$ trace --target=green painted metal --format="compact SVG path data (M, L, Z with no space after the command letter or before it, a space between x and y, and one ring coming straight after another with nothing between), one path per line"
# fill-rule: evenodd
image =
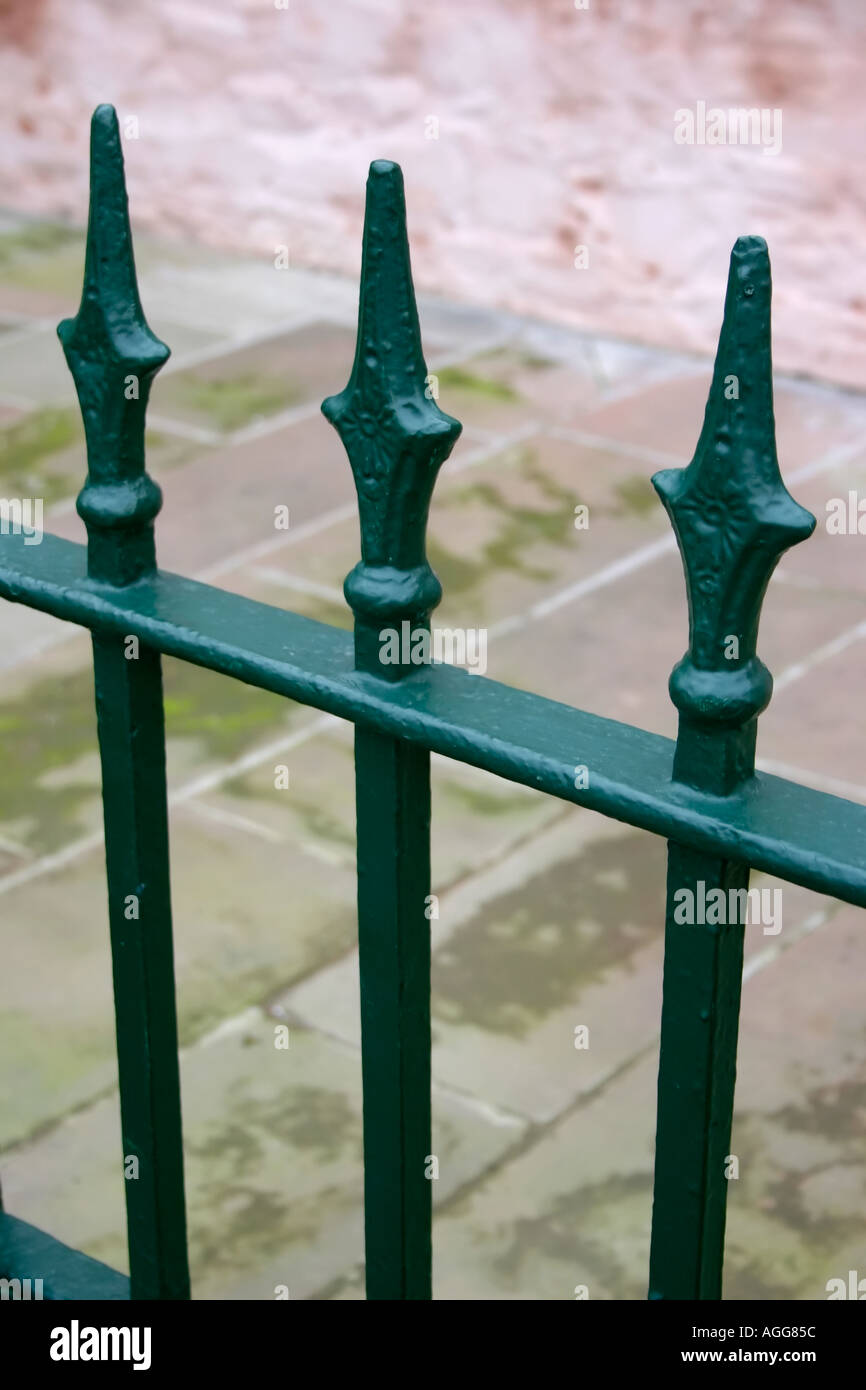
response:
M362 1038L366 1283L368 1300L430 1299L432 1295L431 1184L426 1169L431 1150L430 924L425 915L425 900L430 891L430 786L428 750L359 726L355 734L359 956Z
M672 779L675 744L670 739L445 665L419 668L409 679L392 685L354 671L352 636L331 626L163 571L123 591L95 590L87 583L85 547L47 534L39 547L28 546L22 536L0 537L0 596L100 632L133 633L160 651L396 737L664 837L742 862L800 885L866 908L866 806L767 774L755 776L726 798L718 800ZM588 785L575 786L574 768L579 762L592 770Z
M732 253L723 322L703 427L693 460L685 469L663 470L652 480L671 519L684 562L690 625L689 651L672 673L669 691L681 715L674 774L679 781L722 796L753 774L757 717L771 699L772 677L755 653L760 611L770 576L784 550L812 535L816 519L791 498L781 480L775 442L770 334L771 277L766 243L758 237L740 238Z
M137 660L126 660L124 640L93 636L97 714L102 771L109 914L113 971L131 1287L134 1299L187 1299L190 1292L186 1244L183 1158L169 874L164 731L160 655L142 646Z
M429 624L429 613L441 601L441 586L426 558L425 545L429 505L437 473L458 439L462 426L439 409L432 397L422 350L409 259L402 174L395 164L378 160L371 165L368 180L356 353L350 382L341 394L325 399L321 410L338 432L346 449L357 488L361 529L361 560L345 581L345 595L356 617L355 645L358 669L401 680L407 671L397 665L383 665L379 659L379 631L409 620L413 633Z
M385 629L424 633L442 592L424 552L427 515L435 478L461 427L436 407L424 362L409 264L402 176L393 163L373 163L368 184L357 350L349 385L322 405L346 446L358 491L362 558L344 584L355 619L355 635L156 569L153 524L162 498L144 468L144 421L150 381L169 353L146 326L137 291L116 116L101 106L93 118L90 217L82 308L58 329L79 393L87 438L88 476L77 505L89 531L87 548L47 535L36 549L18 535L0 537L0 596L82 625L93 633L124 1149L139 1161L139 1179L126 1182L131 1282L0 1213L0 1266L26 1278L35 1250L57 1261L57 1297L187 1298L188 1285L172 946L160 653L167 653L355 722L368 1298L430 1299L430 1120L429 753L435 751L668 838L669 860L650 1298L719 1298L726 1210L724 1168L733 1103L744 925L679 924L675 912L678 890L746 887L751 866L866 907L866 808L754 770L756 722L773 684L755 649L762 598L778 556L815 526L781 484L774 442L769 322L771 276L764 242L744 238L734 247L722 331L703 430L689 468L662 472L653 479L674 526L684 563L690 620L689 651L672 673L670 691L680 715L677 741L670 740L445 666L382 663L380 646ZM591 774L574 785L577 764Z
M364 1111L366 1284L368 1300L432 1298L431 1198L430 933L427 909L430 891L430 775L428 750L359 725L355 737L359 943ZM355 616L355 666L376 681L402 681L414 667L381 662L382 633L409 631L408 651L416 633L429 629L429 613L441 598L441 587L426 558L427 515L436 475L460 434L460 424L440 411L429 390L411 275L402 172L389 161L373 162L368 177L356 355L350 380L344 392L323 402L322 411L343 439L358 492L362 559L345 580L344 592Z
M134 1299L184 1299L189 1297L168 851L164 724L160 653L119 635L93 633L96 702L101 763L131 1286ZM146 326L137 289L118 124L114 109L101 105L93 116L91 135L91 195L83 295L77 318L60 323L58 331L80 400L87 441L88 477L77 504L88 530L88 581L118 593L156 571L153 520L161 504L161 492L144 470L145 411L151 379L169 354Z
M87 442L88 478L76 505L87 526L91 577L120 587L155 569L153 521L161 506L161 491L144 469L145 416L152 378L169 357L169 349L151 332L144 318L137 287L118 122L113 108L103 104L93 114L91 129L91 189L83 293L77 316L58 325L58 334L78 392Z
M34 1296L33 1278L41 1280L40 1290L43 1301L77 1301L82 1299L103 1301L128 1300L130 1296L129 1280L109 1267L67 1246L34 1226L8 1214L0 1213L0 1278L31 1280L30 1295Z
M702 433L689 467L657 473L653 481L674 525L685 569L690 625L689 651L671 674L670 691L681 714L673 770L674 780L724 799L754 778L757 719L772 695L772 677L755 653L760 611L770 576L783 551L812 534L816 520L790 497L780 476L775 443L770 336L771 276L766 244L755 237L739 239L732 254L722 330ZM731 890L748 889L749 864L669 844L664 978L649 1298L657 1299L716 1299L721 1297L727 1181L726 1166L732 1124L745 921L745 896L730 897ZM697 901L715 889L736 905L735 921L677 921L676 910L683 888Z

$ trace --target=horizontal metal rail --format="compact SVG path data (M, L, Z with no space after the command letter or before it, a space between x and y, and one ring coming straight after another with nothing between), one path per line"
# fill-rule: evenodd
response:
M130 1296L130 1280L105 1264L67 1246L36 1226L0 1211L0 1279L20 1282L22 1287L11 1294L13 1298L22 1298L26 1301L128 1300Z
M675 743L671 739L553 701L447 665L424 666L395 684L354 670L353 635L311 619L161 570L120 591L87 579L86 546L45 534L40 546L26 545L26 537L10 535L3 538L0 595L100 633L136 636L149 647L450 757L692 847L715 853L858 906L866 908L866 806L771 775L759 774L724 799L672 780ZM575 767L588 769L588 786L575 786Z

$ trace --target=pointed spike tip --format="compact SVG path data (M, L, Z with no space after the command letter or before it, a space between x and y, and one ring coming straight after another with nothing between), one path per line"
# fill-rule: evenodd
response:
M378 216L388 211L392 215L396 214L400 221L405 222L405 195L403 175L399 165L389 160L375 160L370 164L366 188L366 202L365 231L369 231L371 220L375 223Z
M120 139L119 119L115 107L107 103L102 103L94 109L91 120L91 142L94 147L98 146L105 147L116 143L119 149Z
M742 256L748 253L768 254L768 248L766 240L762 237L757 235L743 235L738 237L732 249L732 255Z
M84 411L102 410L103 398L97 390L100 371L153 376L171 354L169 348L151 332L144 316L137 285L119 124L116 109L106 102L96 107L91 117L90 192L82 297L76 316L62 320L57 328Z
M740 236L731 250L728 284L729 290L737 287L741 289L747 298L751 298L758 289L769 296L771 285L770 259L766 241L761 236Z
M103 124L117 121L117 115L116 108L110 103L101 103L97 105L92 114L92 123L98 123Z
M402 171L400 166L396 163L390 160L384 159L376 159L370 165L368 175L369 180L385 178L393 178L402 181Z

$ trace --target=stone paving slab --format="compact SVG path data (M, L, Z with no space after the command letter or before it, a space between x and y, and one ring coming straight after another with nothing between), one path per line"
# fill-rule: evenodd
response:
M491 642L515 619L574 585L591 582L601 570L664 535L664 518L644 470L623 456L594 450L541 433L516 444L463 473L445 479L431 511L430 556L446 591L437 620L492 627Z
M79 636L73 641L60 643L40 656L37 676L31 664L6 673L0 708L0 721L9 741L5 764L2 830L36 855L54 851L102 824L90 640ZM169 788L172 794L192 778L206 777L258 746L293 737L318 718L317 712L275 695L166 656L163 660L164 701L166 716Z
M839 904L825 924L779 958L774 968L761 971L744 986L736 1107L731 1150L740 1157L740 1180L732 1185L727 1246L730 1274L725 1286L725 1297L761 1298L774 1297L825 1298L826 1280L866 1266L866 1070L863 1051L866 1040L860 985L866 954L862 912Z
M433 1068L436 1079L539 1123L551 1120L581 1095L591 1092L654 1042L660 1025L666 848L660 839L581 810L563 808L556 819L486 867L481 856L475 874L449 888L434 877L440 916L433 921ZM277 1001L289 1015L358 1046L360 1039L358 962L356 953L292 988ZM768 933L759 922L746 927L746 970L759 969L823 922L836 905L818 895L761 874L753 874L752 886L769 894L781 890L781 899L766 897L776 911ZM576 1046L575 1028L589 1028L589 1047Z
M181 1024L190 1034L334 958L355 944L354 789L351 737L348 728L281 699L169 659L164 662L170 795L178 801L172 816L173 890ZM105 958L107 951L101 831L100 779L87 645L58 650L37 688L22 683L17 705L8 700L4 717L8 732L17 722L32 730L35 710L43 706L35 732L13 740L6 764L5 819L0 842L21 846L21 857L5 854L4 869L22 877L20 889L4 885L8 929L22 931L31 911L38 911L40 926L28 939L38 954L27 968L11 962L7 980L19 1052L31 1049L49 1073L55 1037L41 1030L42 996L35 982L39 961L58 960L73 942L77 959ZM434 865L443 883L454 883L485 862L494 862L559 812L555 802L443 759L434 763ZM60 1092L36 1085L25 1068L19 1094L9 1098L6 1121L13 1128L53 1114ZM93 1051L110 1065L114 1045L107 1025L93 1046L70 1041L72 1056L85 1051L84 1067L98 1085L105 1067L93 1068ZM67 1029L73 1038L90 1014L86 972L78 983ZM60 852L59 874L35 857L37 852ZM64 849L78 836L80 851L64 868ZM75 904L76 927L70 936L66 896ZM289 789L276 789L276 772L287 767ZM210 876L205 865L211 855L220 859L220 871ZM303 903L303 923L296 921L297 903ZM223 870L229 877L221 889L216 882Z
M273 1299L277 1285L287 1285L291 1299L308 1297L363 1255L362 1220L361 1078L359 1054L315 1033L291 1027L288 1048L275 1048L275 1023L253 1008L209 1042L182 1054L181 1078L184 1116L190 1260L194 1298ZM39 1222L64 1241L126 1271L121 1155L117 1096L112 1095L83 1113L68 1116L50 1134L4 1158L4 1200L20 1217ZM439 1159L440 1176L434 1187L434 1201L444 1201L498 1160L522 1137L523 1127L517 1120L492 1120L479 1108L440 1093L435 1097L434 1151Z
M71 625L20 604L5 603L0 606L0 672L4 672L24 661L32 660L55 645L68 641Z
M837 602L833 606L834 619L832 627L827 624L820 640L803 644L799 657L805 672L782 687L762 721L759 735L761 754L766 758L799 763L825 778L836 778L851 785L850 797L855 786L866 789L866 754L863 750L863 728L860 695L866 688L866 631L858 632L863 619L862 600L842 616ZM826 658L813 664L817 647L828 646ZM838 640L841 650L834 651L832 645Z
M354 355L355 335L351 328L320 321L270 338L156 379L151 392L152 408L162 417L228 433L287 409L314 402L317 408L325 396L342 387L349 375Z
M661 354L638 345L590 337L550 324L500 315L490 323L489 335L495 345L461 364L462 374L440 379L440 405L468 423L483 423L484 414L499 405L504 410L528 412L532 407L538 421L563 424L576 423L583 414L630 394L703 369L701 364L673 353ZM427 321L422 309L422 329Z
M663 901L664 846L586 813L568 811L541 835L535 835L506 858L439 896L439 919L433 922L433 1067L436 1080L540 1123L562 1110L575 1097L612 1073L650 1038L659 1018L661 913L647 910L646 904ZM288 1014L357 1045L361 1036L356 953L291 990L278 1001ZM590 1049L575 1049L575 1027L590 1028Z
M85 248L85 227L45 221L35 221L10 212L4 212L0 236L0 311L51 320L76 313L81 296ZM202 247L181 242L167 243L140 232L134 232L135 254L140 286L148 284L150 277L173 272L181 281L196 271L213 277L223 265L229 272L234 263Z
M80 298L84 251L84 233L82 228L47 222L35 222L12 217L0 231L0 311L51 318L55 314L74 312Z
M24 400L35 406L50 405L77 408L75 388L57 333L57 322L53 316L48 322L36 322L29 326L20 324L0 336L0 395ZM221 336L159 316L150 324L154 331L169 347L173 355L156 379L156 387L183 374L183 357L199 355L206 349L224 341ZM151 394L155 412L159 409L157 389Z
M41 287L36 288L18 282L0 285L0 313L7 317L22 318L28 320L42 320L48 325L75 314L80 300L80 285L77 291L72 288L53 290Z
M266 835L290 838L326 863L343 863L355 872L355 824L353 731L347 724L337 722L303 745L222 783L218 789L195 799L204 813L209 808L217 815L246 818ZM469 876L485 863L497 863L518 843L561 814L556 802L515 784L443 758L433 758L431 769L433 804L432 853L437 882L448 886ZM275 787L277 765L285 766L289 788Z
M211 449L201 448L183 469L164 472L153 459L152 474L163 489L163 507L157 522L157 552L162 568L189 575L224 563L242 549L283 543L287 533L276 530L277 507L289 507L290 527L300 526L352 500L352 479L338 438L316 411L310 418L238 444ZM75 512L59 518L56 533L81 542L85 530Z
M687 603L680 559L675 549L652 557L626 575L576 601L564 603L541 621L533 620L489 640L489 673L509 684L528 686L534 691L593 712L674 737L677 717L668 694L668 674L687 648L688 637ZM821 594L771 584L757 649L775 676L826 639L829 606ZM805 741L812 751L810 761L819 763L822 734L810 714L796 731L791 727L783 749L779 739L773 743L777 756L802 765ZM843 595L833 601L834 623L842 630L860 618L860 601ZM781 689L759 723L759 749L762 754L783 696Z
M859 510L860 503L866 502L866 446L855 450L839 450L839 462L796 486L796 499L816 516L817 525L812 537L783 559L782 565L791 582L806 588L820 587L831 596L847 592L862 596L866 590L866 506Z
M65 360L55 327L47 325L26 331L19 330L9 341L0 337L0 394L26 398L34 404L56 403L74 408L76 401L74 385Z
M866 959L866 938L856 914L843 907L827 926L781 957L776 968L758 974L745 985L733 1150L740 1158L740 1180L730 1186L725 1299L824 1298L826 1281L864 1263L863 1181L866 1135L862 1120L863 1021L858 979ZM590 1299L644 1299L648 1266L658 1050L654 1049L541 1133L439 1214L434 1233L434 1297L443 1300L574 1300L576 1286L585 1284ZM358 1280L349 1277L337 1296L356 1297Z
M277 844L196 812L184 804L172 812L172 888L178 1009L182 1040L192 1040L248 1006L344 954L356 941L354 866L331 862L325 865L289 839ZM101 846L77 857L57 878L45 874L3 894L4 928L16 944L13 964L3 977L1 1020L6 1055L16 1056L16 1068L6 1079L0 1146L15 1142L75 1104L94 1098L115 1073L104 861Z
M566 390L592 392L595 384L590 377L584 379L544 358L538 358L503 347L476 357L457 366L446 367L436 372L437 402L441 409L466 425L503 434L512 433L517 427L539 420L542 408L540 399L555 400Z
M665 452L682 465L691 459L698 441L711 378L710 366L695 366L692 370L615 399L588 413L578 409L574 421L588 434L604 436L620 444ZM775 385L775 413L779 460L785 476L815 461L835 446L862 438L866 424L866 404L860 395L831 392L782 380Z
M145 268L140 275L140 293L147 317L156 322L160 315L229 338L245 339L278 327L291 327L316 318L327 318L350 323L357 313L357 287L330 275L276 270L273 259L247 263L221 257L215 263L205 260L194 266L175 265L168 261Z

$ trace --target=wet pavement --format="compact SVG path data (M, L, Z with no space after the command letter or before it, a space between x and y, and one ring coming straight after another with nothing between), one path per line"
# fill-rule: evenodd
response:
M662 953L664 844L650 836L438 757L434 758L434 959L435 1297L464 1299L571 1299L583 1283L592 1299L646 1296ZM176 952L193 1289L198 1298L270 1298L284 1284L292 1297L362 1297L361 1118L351 729L345 723L193 667L165 660ZM648 482L656 468L687 463L700 431L711 363L428 298L419 302L427 356L443 408L465 426L434 493L429 551L445 590L436 625L487 628L491 676L671 736L676 728L666 680L688 637L683 578L668 522ZM124 1269L123 1193L90 646L84 631L5 603L0 606L0 888L4 969L0 978L0 1173L7 1210ZM359 556L352 476L338 438L318 413L321 399L346 384L353 354L357 286L341 279L141 240L136 242L143 305L153 328L174 350L151 395L148 461L166 497L156 530L160 564L287 609L349 627L341 583ZM858 910L784 885L784 925L777 937L748 926L733 1150L740 1170L729 1191L726 1298L822 1298L827 1280L866 1269L866 935ZM863 539L826 530L826 501L866 487L866 397L781 378L775 392L780 461L791 492L820 519L815 536L783 559L767 594L759 650L778 682L758 736L760 766L857 801L866 800L866 746L858 713L866 680ZM0 217L0 466L4 496L43 496L48 530L82 539L73 499L84 477L83 435L54 324L77 308L84 252L80 232ZM276 1025L289 1024L290 1048L272 1047ZM274 531L274 508L289 507L289 531ZM274 767L289 766L289 790L276 789ZM589 1028L589 1048L574 1047L578 1026Z

